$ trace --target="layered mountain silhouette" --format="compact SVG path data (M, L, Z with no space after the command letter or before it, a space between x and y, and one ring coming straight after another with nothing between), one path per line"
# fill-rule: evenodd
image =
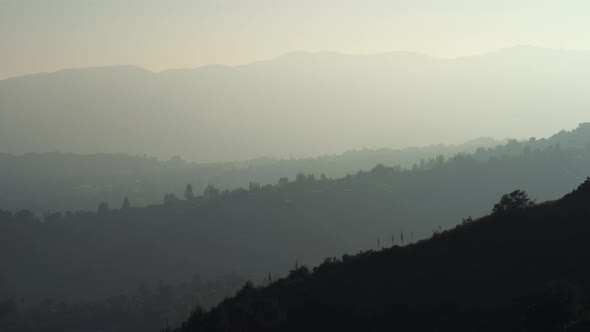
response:
M590 82L590 53L586 51L551 50L520 46L482 55L452 59L438 59L411 53L392 53L380 55L347 55L327 52L313 53L297 52L266 61L236 67L212 66L155 73L131 66L78 69L0 80L0 151L12 153L58 151L78 153L114 153L146 154L164 158L177 155L199 162L249 159L262 156L297 157L339 152L357 147L425 145L435 141L456 142L483 135L501 138L520 135L531 136L533 127L544 136L583 121L590 101L586 89Z
M134 206L144 206L161 202L163 193L180 193L188 182L192 184L194 192L201 193L209 183L223 189L245 187L251 182L257 182L264 185L276 183L278 179L299 173L324 175L336 178L373 168L376 164L397 165L405 168L440 155L450 157L458 153L472 153L481 148L493 148L505 143L491 138L478 138L459 145L435 145L394 150L389 148L351 150L341 154L327 155L311 158L292 159L262 158L242 161L200 164L187 161L179 157L163 160L153 157L124 154L71 154L55 152L37 153L26 153L21 155L0 153L0 204L4 209L15 210L26 208L38 212L62 210L95 210L98 201L104 201L114 206L120 204L124 197L131 199ZM558 140L548 139L546 146L568 142L566 137ZM590 130L579 138L578 142L590 142Z
M294 268L287 277L277 280L264 288L248 284L233 298L226 300L208 313L197 309L176 332L203 331L375 331L389 330L412 331L588 331L588 304L586 300L590 292L590 269L586 263L590 257L590 204L590 178L575 190L561 199L532 206L525 193L517 191L505 196L490 215L477 220L466 220L454 229L437 233L430 239L402 247L396 246L339 258L328 258L313 270L300 266Z
M489 138L479 138L456 145L435 145L397 149L384 148L351 150L341 154L327 155L311 158L291 159L265 158L233 162L197 164L178 158L163 160L152 157L123 154L102 154L30 153L18 155L0 153L0 208L15 211L26 208L38 213L49 211L82 210L94 210L100 201L118 207L125 197L129 198L135 207L161 203L164 193L175 193L180 196L186 184L191 182L194 193L201 193L210 183L221 189L247 188L250 182L256 182L262 185L275 184L281 177L294 177L297 173L321 175L331 178L339 178L356 173L360 170L370 170L379 164L406 169L411 169L438 157L451 158L458 154L471 154L478 162L486 162L494 158L503 158L558 147L564 150L583 149L590 143L590 125L582 124L570 131L563 130L546 138L530 138L520 141L500 141ZM557 165L559 182L554 187L538 191L527 183L517 183L540 199L552 199L560 196L586 174L577 167L564 164ZM569 154L575 164L583 162L574 154Z
M283 177L271 185L252 181L247 187L224 190L209 185L200 193L191 186L180 185L175 194L162 192L159 204L137 206L132 196L128 201L121 198L116 204L97 201L92 211L46 211L41 215L26 210L0 211L0 260L4 263L0 275L7 285L0 292L0 296L26 298L32 301L47 298L91 297L117 294L122 290L135 289L140 283L152 283L156 280L179 282L197 273L208 279L235 272L256 281L285 272L296 263L318 265L325 256L336 256L397 243L412 243L460 223L463 218L487 214L501 195L518 188L525 190L537 200L557 199L584 177L590 167L590 146L573 139L561 146L556 139L577 136L584 126L574 131L560 133L554 138L522 142L513 141L495 148L479 149L472 155L461 154L447 159L441 157L425 160L408 169L378 165L369 170L333 179L317 174L298 173L292 178ZM37 277L39 266L51 266L41 278ZM28 188L33 191L41 182L32 181ZM58 192L64 187L51 188Z

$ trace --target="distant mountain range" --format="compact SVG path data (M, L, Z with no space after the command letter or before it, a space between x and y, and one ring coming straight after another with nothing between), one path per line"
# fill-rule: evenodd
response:
M236 67L208 66L195 69L170 70L158 73L131 66L63 70L58 72L24 76L0 81L0 151L10 153L57 151L79 153L117 153L146 154L164 158L180 155L189 160L203 162L251 159L264 156L298 157L337 153L354 148L399 147L437 142L454 143L481 136L527 138L535 135L546 136L562 128L570 128L586 120L590 103L590 52L543 49L521 46L481 55L451 59L438 59L411 53L391 53L379 55L349 55L334 53L292 53L274 59Z

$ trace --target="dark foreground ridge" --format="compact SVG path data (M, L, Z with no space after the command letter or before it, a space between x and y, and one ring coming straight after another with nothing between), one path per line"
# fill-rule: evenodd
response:
M475 221L469 220L451 230L436 234L432 238L404 247L396 246L378 251L363 252L355 256L344 256L340 259L330 258L312 271L303 266L292 270L289 276L260 289L247 283L234 298L227 299L211 311L205 312L197 308L190 317L176 332L197 331L572 331L588 331L584 299L590 294L590 178L582 185L559 200L531 206L518 192L505 196L490 215Z

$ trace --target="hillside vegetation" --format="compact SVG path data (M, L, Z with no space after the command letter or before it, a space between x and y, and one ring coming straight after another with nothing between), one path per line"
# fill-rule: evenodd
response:
M575 190L560 200L534 205L523 192L516 191L504 197L494 208L494 213L477 220L468 220L451 230L437 233L430 239L403 247L397 246L340 258L329 258L312 270L302 266L292 270L288 276L261 288L246 284L234 298L227 299L209 313L197 308L190 317L176 332L214 331L380 331L384 330L423 331L588 331L588 304L585 300L590 293L590 268L586 263L590 257L590 178Z
M523 143L511 143L497 150L514 148L522 153L478 161L477 154L494 154L485 149L473 155L458 155L447 160L443 158L432 159L407 170L379 165L370 170L336 179L299 173L294 179L282 178L275 186L251 182L247 189L221 190L209 185L201 195L192 189L181 195L166 194L163 203L136 208L132 198L115 206L97 202L96 211L73 211L47 212L40 217L27 210L0 213L0 258L3 263L0 273L7 285L1 292L13 297L30 299L82 297L100 295L116 295L122 290L136 289L140 283L152 283L158 280L177 283L197 273L207 279L234 273L257 280L286 271L297 261L302 264L318 265L325 256L338 256L401 241L401 233L405 235L405 244L429 237L436 231L454 226L464 218L484 215L492 209L491 203L503 194L518 188L525 190L536 200L554 199L563 194L590 169L590 148L565 148L557 146L524 151ZM41 280L37 276L40 266L50 266Z
M134 206L143 206L160 202L164 193L175 193L180 196L186 184L191 183L195 193L201 193L210 183L221 189L231 189L248 186L250 182L275 185L281 177L294 177L297 173L314 174L318 177L322 174L329 178L339 178L364 170L369 170L379 164L406 169L421 168L432 159L442 156L447 159L459 154L469 154L478 161L485 162L493 159L532 153L555 147L563 149L583 149L590 144L590 125L583 124L570 131L562 131L547 138L533 138L522 141L511 140L502 142L487 138L477 139L457 145L438 145L400 149L370 149L352 150L342 154L326 155L317 158L287 159L265 158L247 161L201 164L188 162L178 157L165 161L145 156L134 156L123 154L104 154L84 155L57 153L31 153L22 155L0 154L0 208L16 211L25 208L35 212L75 210L94 210L99 202L104 201L116 207L125 197L129 198ZM559 172L562 185L549 192L530 192L540 199L557 198L578 181L584 174L576 173L576 169L565 168ZM560 173L568 171L571 177Z

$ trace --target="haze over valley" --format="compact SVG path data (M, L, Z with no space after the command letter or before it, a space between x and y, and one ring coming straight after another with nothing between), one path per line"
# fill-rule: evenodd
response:
M328 331L489 332L590 332L590 129L590 3L586 1L340 0L100 0L0 0L0 332L324 332Z
M252 159L262 157L297 158L339 153L352 149L371 148L399 148L437 144L458 144L482 136L500 139L515 138L544 137L586 121L589 98L586 87L590 85L590 52L547 49L524 46L516 46L481 55L448 59L438 59L418 54L397 52L378 55L352 55L324 52L315 53L303 52L292 53L269 60L236 67L209 66L193 69L171 70L155 73L133 66L126 66L74 69L9 79L0 81L0 107L2 114L0 125L0 150L11 153L56 151L67 153L127 153L168 159L177 155L187 160L201 163Z

